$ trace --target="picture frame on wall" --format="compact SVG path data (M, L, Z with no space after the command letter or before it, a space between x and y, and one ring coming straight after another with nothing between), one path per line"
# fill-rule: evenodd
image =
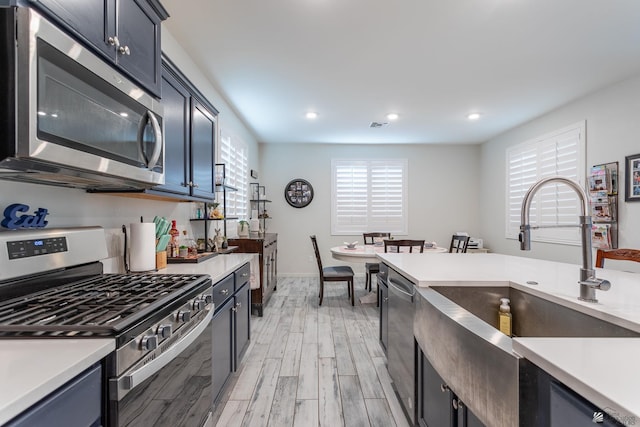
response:
M640 202L640 154L635 154L637 155L626 156L625 181L625 201L630 202Z

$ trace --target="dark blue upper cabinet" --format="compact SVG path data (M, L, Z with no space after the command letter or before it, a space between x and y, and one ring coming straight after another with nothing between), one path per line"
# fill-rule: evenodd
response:
M192 97L191 124L191 167L192 175L193 195L213 200L215 196L214 191L214 179L213 172L215 139L216 135L216 121L215 117L210 110L196 99Z
M165 184L155 188L156 190L165 191L176 194L189 196L191 188L189 181L191 180L190 171L190 104L191 94L185 86L168 65L162 72L162 103L164 111L165 151Z
M215 197L214 186L214 165L217 130L217 118L218 112L213 106L169 59L165 58L162 67L162 104L164 111L165 149L165 184L151 189L154 194L183 200L204 201L213 201Z
M161 22L169 16L158 0L31 0L39 9L67 29L71 34L92 48L153 94L160 97L161 93Z

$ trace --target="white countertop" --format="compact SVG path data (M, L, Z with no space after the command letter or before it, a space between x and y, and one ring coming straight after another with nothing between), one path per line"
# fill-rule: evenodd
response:
M634 419L636 423L640 422L640 370L636 364L640 353L640 338L514 338L513 343L513 350L572 388L576 392L586 398L599 408L618 419Z
M157 271L158 274L209 274L214 284L225 277L232 272L246 263L251 261L253 254L240 254L231 253L216 256L207 260L197 263L186 263L170 264L165 268Z
M411 280L420 287L439 286L510 286L617 325L640 332L640 274L602 269L596 269L597 277L609 280L612 285L609 291L596 291L597 303L589 303L578 300L579 290L579 265L495 254L394 254L377 254L381 260ZM640 370L637 366L637 356L640 352L640 338L518 338L513 341L513 350L530 360L604 410L608 408L622 416L633 416L640 421Z
M115 349L115 341L109 338L93 339L80 339L62 338L60 339L8 339L0 340L0 425L4 424L79 374ZM169 264L167 268L158 270L157 274L209 274L214 284L253 258L251 254L226 254L217 256L199 263Z
M97 362L115 349L115 341L109 338L91 339L65 339L52 340L46 339L13 339L0 341L0 425L4 424Z

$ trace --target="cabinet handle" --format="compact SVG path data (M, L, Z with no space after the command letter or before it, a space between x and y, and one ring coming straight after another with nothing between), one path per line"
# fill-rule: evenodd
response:
M229 290L227 289L223 289L219 292L223 295L225 295L225 296L229 294Z
M195 183L194 184L193 182L192 187L197 188L199 187L199 185Z
M121 45L117 36L110 36L108 39L108 41L109 45L114 46L117 48Z
M128 46L120 46L118 49L119 53L123 55L130 55L130 50Z
M442 383L441 382L440 388L441 392L446 392L450 390L448 386L446 384Z
M244 273L240 276L243 277L248 277L248 273Z
M453 409L458 410L462 410L464 405L463 404L459 399L455 398L453 399L452 400L452 405Z
M236 308L240 308L241 306L241 302L237 302L239 303L236 303Z
M383 302L387 302L388 301L388 297L384 297L383 300Z

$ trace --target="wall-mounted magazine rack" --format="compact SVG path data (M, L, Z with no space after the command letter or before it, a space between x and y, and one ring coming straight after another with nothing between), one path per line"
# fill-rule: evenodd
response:
M607 249L614 249L618 247L618 176L619 167L618 162L605 163L607 164L594 165L591 169L589 178L590 212L592 219L592 242L594 248Z

